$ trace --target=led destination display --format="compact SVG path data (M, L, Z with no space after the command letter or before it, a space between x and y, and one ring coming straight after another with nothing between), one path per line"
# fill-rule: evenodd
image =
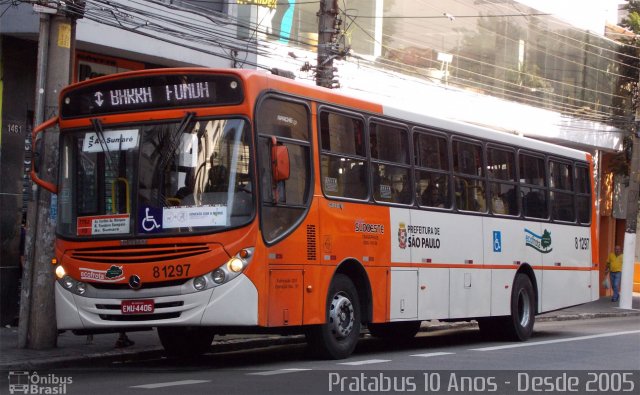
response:
M165 75L133 77L123 80L99 82L75 89L66 93L62 100L60 114L63 119L67 119L88 116L112 114L144 110L152 110L187 107L232 105L242 103L243 95L240 81L236 77L228 75L194 74L170 74Z

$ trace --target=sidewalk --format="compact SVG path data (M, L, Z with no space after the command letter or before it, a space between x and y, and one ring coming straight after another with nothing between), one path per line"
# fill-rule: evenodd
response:
M155 331L128 332L128 337L136 343L127 348L115 348L118 333L94 335L92 341L88 344L86 336L75 336L69 330L59 335L57 348L42 350L18 349L17 344L17 327L0 328L0 370L31 370L39 368L60 368L69 363L97 360L106 361L124 361L132 359L158 358L164 354ZM634 293L632 310L624 310L617 307L617 303L612 303L609 297L603 297L596 301L586 304L544 314L536 317L537 322L635 316L640 316L640 293ZM228 335L216 337L211 348L211 352L221 352L286 344L304 343L304 336L252 335ZM422 330L432 331L472 325L468 323L446 323L428 321L423 323Z

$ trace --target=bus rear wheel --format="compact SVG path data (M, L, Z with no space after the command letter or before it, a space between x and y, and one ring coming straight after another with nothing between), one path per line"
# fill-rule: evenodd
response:
M505 329L507 338L518 341L523 341L528 339L532 336L535 319L535 312L536 310L534 289L530 279L526 274L518 273L515 278L512 290L511 301L511 315L506 318L506 322Z
M215 334L211 328L201 327L158 327L157 329L161 344L169 356L176 357L188 357L201 355L209 350Z
M401 322L381 323L371 323L367 326L371 335L379 338L393 340L400 340L412 338L417 334L420 329L421 321L405 321Z
M486 338L491 339L501 339L519 341L524 341L530 338L533 332L533 328L535 319L535 293L531 281L527 275L520 273L515 276L510 303L511 315L507 316L478 318L479 329Z
M328 292L325 324L312 327L305 333L311 352L318 357L328 359L342 359L348 357L353 352L359 339L361 320L360 308L357 291L351 280L345 274L337 274L332 281Z

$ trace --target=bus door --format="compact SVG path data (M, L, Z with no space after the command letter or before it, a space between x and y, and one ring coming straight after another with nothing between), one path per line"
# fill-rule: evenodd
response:
M268 95L258 103L256 127L257 131L258 168L261 190L261 217L260 222L263 239L266 243L267 281L268 292L267 313L267 326L290 326L303 324L303 315L305 299L305 264L315 262L316 236L312 230L315 221L308 217L312 194L310 111L306 103Z

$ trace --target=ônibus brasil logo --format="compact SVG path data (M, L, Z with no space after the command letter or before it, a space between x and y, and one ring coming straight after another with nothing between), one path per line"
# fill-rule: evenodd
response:
M536 234L529 230L525 228L525 241L526 245L542 253L548 253L552 251L551 245L552 241L550 232L546 228L541 236Z

